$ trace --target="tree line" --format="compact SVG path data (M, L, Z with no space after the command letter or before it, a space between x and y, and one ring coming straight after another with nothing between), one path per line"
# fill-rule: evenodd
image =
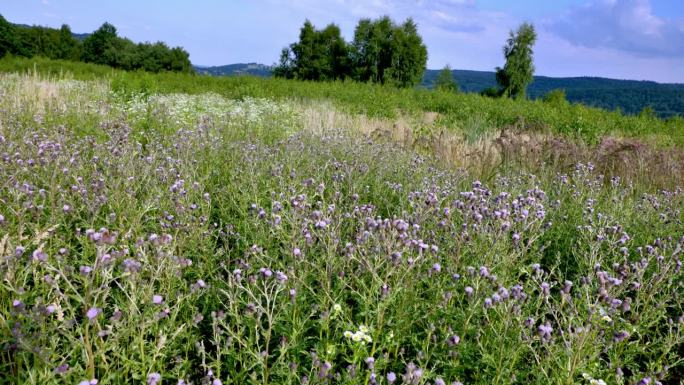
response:
M68 25L62 25L60 29L49 28L45 27L16 25L9 22L0 14L0 57L9 54L26 57L40 56L55 59L78 61L106 65L126 70L142 70L154 72L166 71L183 72L191 72L192 68L188 52L181 47L171 48L162 42L150 43L135 43L129 39L118 36L116 28L111 23L105 23L95 31L81 39L76 38Z
M361 19L355 28L353 41L349 42L345 41L338 26L332 23L319 30L307 19L301 28L298 40L282 50L279 62L272 73L277 77L304 80L325 81L351 79L358 81L392 85L399 87L411 87L420 83L427 64L427 49L418 31L416 23L410 18L400 24L396 23L387 16L375 20ZM487 90L483 94L490 96L525 97L527 85L532 82L534 73L533 54L533 47L536 40L536 33L533 25L524 22L516 31L511 31L503 49L505 61L504 67L496 67L496 79L498 86ZM451 92L457 92L458 86L453 78L451 68L447 65L436 78L435 88Z
M386 16L376 20L362 19L357 24L352 42L346 42L342 36L339 27L333 23L320 30L316 29L310 21L306 21L300 31L299 40L282 50L279 64L274 68L274 75L278 77L319 81L347 79L406 87L412 86L420 82L427 63L427 49L418 33L416 23L410 18L399 25Z

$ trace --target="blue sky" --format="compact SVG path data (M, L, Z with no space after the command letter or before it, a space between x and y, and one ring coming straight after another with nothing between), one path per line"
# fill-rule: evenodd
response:
M501 48L510 30L525 21L535 23L539 37L535 49L535 62L538 75L557 76L593 76L684 83L684 0L363 0L196 0L190 1L160 0L1 0L0 14L12 22L58 27L63 23L69 24L74 32L91 32L107 20L115 25L121 35L137 41L164 41L173 46L180 45L188 50L194 64L217 65L240 62L258 62L268 64L276 62L281 48L296 40L303 21L308 17L318 28L332 22L340 26L345 36L350 39L358 18L388 15L398 21L411 16L418 24L429 53L428 68L440 68L447 64L459 69L490 70L503 63Z

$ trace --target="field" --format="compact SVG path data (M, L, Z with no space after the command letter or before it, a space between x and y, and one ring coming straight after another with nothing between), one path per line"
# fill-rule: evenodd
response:
M244 78L219 79L187 75L128 73L88 65L6 58L0 64L0 240L0 383L7 384L149 384L677 384L684 380L684 278L680 260L684 246L683 127L681 118L628 117L575 105L487 99L482 97L341 83L323 84Z

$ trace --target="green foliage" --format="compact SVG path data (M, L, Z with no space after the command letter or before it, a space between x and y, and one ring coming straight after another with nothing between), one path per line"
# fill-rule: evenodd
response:
M427 89L399 89L381 85L347 81L325 82L306 82L276 78L238 77L216 77L177 73L149 73L117 71L107 67L88 64L39 59L5 58L0 61L0 72L18 72L35 69L40 73L58 75L62 72L71 73L78 79L94 79L100 77L117 80L118 84L133 93L140 89L150 93L188 93L193 94L213 92L228 98L254 97L259 98L307 100L329 100L345 112L392 119L405 115L419 115L425 112L436 112L440 113L439 124L454 130L467 125L474 118L492 133L502 127L514 125L522 120L531 126L543 127L552 133L560 134L594 144L607 134L647 139L659 145L672 146L684 145L684 120L680 118L666 119L649 119L578 105L570 105L566 108L555 108L542 101L519 99L499 98L495 99L472 94L435 92Z
M427 59L427 50L418 33L416 24L410 19L397 26L388 16L377 20L363 19L357 25L351 46L343 40L338 26L331 24L322 30L317 30L307 19L300 31L299 41L282 50L279 65L274 68L273 74L277 77L304 80L339 80L349 78L364 82L387 84L399 87L410 87L420 82L424 71Z
M80 60L90 63L106 65L127 70L142 70L154 72L166 71L185 72L191 72L192 68L188 53L181 47L170 48L162 42L136 44L128 39L118 37L116 28L111 23L105 23L82 41L75 38L69 26L64 24L60 29L55 29L35 26L31 27L11 24L0 15L0 58L6 54L28 57L38 56L62 60Z
M496 79L503 91L504 96L518 98L525 98L526 89L528 85L533 79L534 68L532 56L533 52L532 48L536 40L536 33L532 24L523 23L514 34L512 30L503 50L506 62L503 68L496 68Z
M300 31L299 41L290 45L281 52L280 64L274 70L274 75L279 77L318 81L344 79L350 75L350 70L347 44L342 37L338 26L331 24L322 30L316 30L312 23L307 20Z
M400 25L396 25L387 15L376 20L364 19L360 20L356 27L352 44L352 60L354 67L354 78L360 81L394 85L401 87L408 87L418 84L426 68L427 56L427 49L417 31L417 26L411 18Z
M385 383L419 384L462 383L471 385L536 384L594 384L678 383L684 377L684 329L681 261L684 197L680 190L666 191L614 179L610 183L590 165L577 164L571 171L548 166L536 175L510 168L483 184L466 171L450 169L400 147L330 130L318 135L299 130L288 102L240 97L250 93L282 97L288 88L298 96L342 93L336 100L386 98L402 110L423 97L449 115L451 106L470 116L484 115L477 105L536 108L551 115L559 113L545 103L406 90L351 83L320 83L240 78L224 80L179 74L126 73L112 70L108 79L84 82L36 75L2 74L0 86L7 97L0 98L0 146L7 149L0 175L0 216L0 382L14 384L92 383L113 384L300 384L323 385ZM93 76L102 66L57 61L80 76ZM46 86L55 93L47 99L39 96ZM59 68L55 62L41 61L40 65ZM221 90L229 99L207 92ZM17 60L1 61L2 69Z
M110 65L116 61L115 56L117 51L114 45L119 42L116 28L111 24L106 22L83 41L83 48L82 59L86 62L98 64L106 64Z
M561 89L557 89L549 92L541 99L545 102L557 107L569 105L567 100L565 90Z
M450 92L458 92L458 84L454 81L451 68L449 65L446 65L439 73L436 79L435 78L434 86L436 89Z

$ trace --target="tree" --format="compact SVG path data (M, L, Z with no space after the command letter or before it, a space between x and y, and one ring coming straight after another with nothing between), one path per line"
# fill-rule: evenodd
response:
M322 30L317 30L311 22L306 20L300 31L299 41L290 45L289 48L284 48L281 54L280 62L273 72L276 77L295 78L303 80L331 80L344 79L350 75L350 68L348 46L342 37L339 27L331 23Z
M458 92L458 84L454 81L452 71L450 66L446 65L439 73L436 78L434 84L436 89L444 91L453 92Z
M17 54L17 38L16 34L15 27L10 23L0 14L0 57L2 57L9 53L10 54Z
M533 62L533 52L532 48L536 40L536 33L533 25L528 23L523 23L515 33L511 31L503 51L506 62L503 68L496 67L496 79L502 90L502 94L508 97L520 98L524 98L528 84L533 80L534 67Z
M425 69L427 60L427 50L417 30L417 26L411 18L400 25L396 25L387 15L377 20L363 19L359 21L355 30L351 51L351 60L353 68L353 75L356 80L367 81L404 87L412 86L418 83L421 79Z
M117 30L112 24L105 22L102 26L95 31L83 41L83 46L82 59L86 62L91 62L99 64L109 64L108 61L111 61L111 51L109 57L105 57L105 53L114 45L117 38Z
M58 41L57 46L55 52L55 58L59 59L72 60L78 60L80 53L80 45L78 40L74 38L71 30L69 26L64 23L59 30Z
M427 49L417 31L417 26L413 20L409 18L400 26L394 28L391 39L391 61L390 68L387 69L385 78L381 80L387 83L400 87L410 87L418 84L421 80L426 68L427 56Z

